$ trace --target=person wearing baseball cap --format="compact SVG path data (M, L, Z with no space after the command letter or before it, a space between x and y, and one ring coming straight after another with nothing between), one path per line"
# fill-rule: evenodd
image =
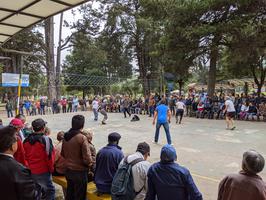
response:
M249 150L244 152L242 162L242 170L237 174L232 174L227 176L221 181L219 185L218 200L229 200L227 199L234 200L266 200L266 184L258 174L263 170L265 163L264 157L261 154L254 150Z
M107 146L106 146L99 150L99 151L96 156L96 161L95 178L95 182L97 190L100 193L106 193L110 194L112 181L120 163L124 156L123 154L120 146L118 146L121 136L118 132L113 132L108 135L108 142Z
M23 135L19 134L21 130L24 126L22 120L15 118L13 119L12 119L9 125L10 126L15 128L16 130L17 144L18 148L16 152L14 153L14 157L16 161L27 167L28 165L28 164L25 158L25 151L23 146L23 142L24 138Z
M55 190L54 186L52 182L52 173L54 170L55 150L51 138L50 138L44 134L46 125L47 124L43 119L39 118L40 119L35 119L32 123L32 128L34 132L27 137L24 141L25 156L32 174L33 179L39 184L41 185L44 190L46 194L46 200L55 200Z
M188 169L179 165L179 164L175 163L177 156L175 148L171 145L168 144L162 147L160 157L161 161L153 164L150 168L148 172L148 191L145 200L152 200L156 199L156 195L158 200L167 199L175 200L179 199L186 200L190 199L197 200L203 200L202 195L195 184L191 175Z

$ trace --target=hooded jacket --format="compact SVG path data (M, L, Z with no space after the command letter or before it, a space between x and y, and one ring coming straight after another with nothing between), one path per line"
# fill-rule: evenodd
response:
M24 140L24 144L23 144L25 152L25 157L32 174L35 174L52 173L54 170L55 151L54 149L52 141L48 136L46 136L42 133L32 133Z
M75 171L86 171L92 164L92 159L89 145L88 141L86 137L80 130L75 130L71 129L66 133L65 134L62 146L61 155L65 158L65 162L66 168Z
M148 191L145 200L155 200L156 195L158 200L163 200L167 199L176 200L202 200L202 196L196 186L188 169L177 164L173 162L176 158L176 153L174 148L170 145L166 145L162 148L161 155L161 161L154 164L150 167L148 173Z

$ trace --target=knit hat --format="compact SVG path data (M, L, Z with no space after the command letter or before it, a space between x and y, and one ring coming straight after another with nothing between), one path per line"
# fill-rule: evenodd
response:
M263 156L254 150L250 150L248 151L247 151L243 154L242 167L244 171L247 171L253 174L256 174L262 171L264 167L265 163Z
M172 145L167 144L163 146L161 152L160 158L162 162L172 162L176 160L177 158L176 150L175 149Z
M145 142L141 142L143 143L139 143L137 147L137 150L135 151L142 153L144 156L146 153L150 153L150 146Z

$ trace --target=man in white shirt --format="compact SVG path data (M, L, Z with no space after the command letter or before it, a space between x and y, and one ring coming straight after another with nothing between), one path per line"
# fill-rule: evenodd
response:
M226 118L227 130L233 130L237 127L235 127L233 118L235 117L235 111L236 113L235 109L234 104L230 97L228 96L226 96L225 99L226 99L225 103L225 107L224 112L226 112Z
M94 121L97 121L98 119L98 113L99 103L97 98L95 97L92 103L92 108L94 115Z
M180 125L183 117L185 106L184 101L183 103L182 98L179 98L176 104L176 109L177 107L176 114L176 123L178 123L178 117L180 114L180 118L179 123Z

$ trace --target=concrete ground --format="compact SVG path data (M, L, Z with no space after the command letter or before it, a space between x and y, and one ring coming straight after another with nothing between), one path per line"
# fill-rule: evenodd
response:
M225 130L225 122L222 120L213 120L189 118L184 118L183 124L179 125L172 123L170 127L171 136L178 155L178 163L188 168L191 172L195 181L205 200L213 200L217 198L217 190L219 182L227 173L237 173L241 166L241 161L243 152L249 149L254 149L262 153L266 159L266 123L262 122L236 121L237 129L233 131ZM107 144L107 137L109 133L116 131L122 135L120 145L126 155L134 152L138 143L145 141L151 145L151 156L148 160L153 163L159 161L161 147L167 142L163 128L161 130L159 144L152 144L154 136L155 128L152 124L152 119L147 116L140 115L140 121L131 123L129 118L124 118L122 113L108 113L108 118L107 125L102 125L99 121L94 123L92 112L82 112L81 114L85 115L86 119L86 128L91 128L94 132L94 137L93 142L98 150L102 147ZM71 125L71 118L74 113L65 114L47 115L42 117L48 122L48 127L52 128L52 133L51 137L55 140L57 132L61 130L67 131ZM266 169L260 174L266 181ZM27 117L30 124L32 120L38 117ZM4 124L8 124L9 120L2 117Z

